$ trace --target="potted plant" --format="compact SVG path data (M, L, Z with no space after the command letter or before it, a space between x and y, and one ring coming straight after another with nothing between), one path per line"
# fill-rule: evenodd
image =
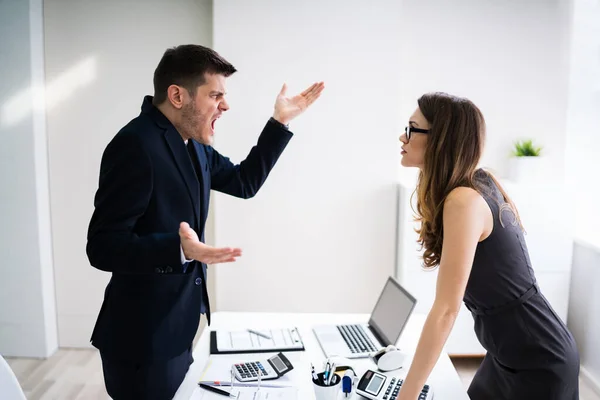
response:
M543 168L541 160L541 154L542 148L533 144L533 140L521 140L514 143L514 147L510 161L510 179L516 182L528 182L532 183L537 181L543 173Z

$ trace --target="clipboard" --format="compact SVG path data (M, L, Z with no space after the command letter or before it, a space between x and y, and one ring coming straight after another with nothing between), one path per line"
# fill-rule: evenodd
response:
M266 339L246 330L240 331L210 331L210 354L238 354L275 352L304 351L305 349L303 342L298 330L295 326L294 328L286 328L265 330L261 330L270 336L270 339Z

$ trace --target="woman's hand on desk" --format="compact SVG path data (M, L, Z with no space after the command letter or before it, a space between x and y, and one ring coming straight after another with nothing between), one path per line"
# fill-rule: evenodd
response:
M180 225L179 234L183 251L186 259L188 260L193 259L208 264L216 264L236 261L237 257L241 256L241 249L237 248L218 248L207 245L199 240L197 233L190 227L188 223L182 222Z

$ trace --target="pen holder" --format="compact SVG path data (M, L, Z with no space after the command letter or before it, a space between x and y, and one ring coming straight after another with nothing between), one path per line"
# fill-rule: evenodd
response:
M315 396L316 400L337 400L341 389L341 384L342 380L339 375L334 373L331 381L330 385L324 385L324 373L317 373L318 380L312 379Z

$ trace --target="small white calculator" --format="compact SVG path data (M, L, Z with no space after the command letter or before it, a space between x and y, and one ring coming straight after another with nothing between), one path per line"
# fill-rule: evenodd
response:
M268 380L277 379L293 369L291 362L281 352L276 355L268 359L264 360L234 364L235 376L238 381L242 382L257 381L259 371L261 374L261 380Z
M359 382L356 390L358 394L369 399L376 400L395 400L403 383L403 379L396 377L389 377L380 373L371 370L367 370L362 377ZM418 400L429 400L433 399L433 392L429 385L425 385L418 397Z

